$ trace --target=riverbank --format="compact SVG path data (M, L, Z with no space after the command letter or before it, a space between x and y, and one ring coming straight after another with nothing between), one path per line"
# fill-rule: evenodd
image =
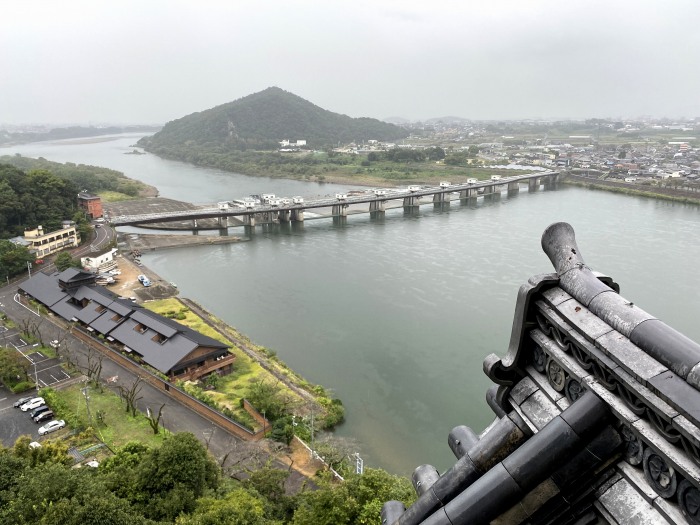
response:
M700 204L700 192L694 192L665 187L651 186L642 186L638 184L597 179L566 173L561 180L565 184L589 189L606 191L634 196L651 198L689 204Z
M283 386L280 391L294 407L295 412L302 417L315 412L319 429L332 427L342 422L343 418L342 402L331 397L323 387L311 384L266 349L253 343L250 339L219 319L200 304L188 299L176 297L179 293L176 283L167 282L157 273L134 260L132 256L123 254L118 260L119 274L115 283L107 288L120 296L134 298L141 303L160 301L175 297L181 306L199 319L193 323L186 323L194 329L201 325L216 333L205 334L220 339L232 345L234 354L241 353L233 368L244 368L250 371L250 366L239 362L243 356L256 364L258 368L256 373L242 382L236 389L239 394L243 392L241 399L247 396L244 391L255 381ZM152 284L148 287L144 287L138 278L140 274L147 276ZM213 394L226 405L226 393L213 390ZM237 382L242 370L233 370ZM230 408L237 411L238 403Z

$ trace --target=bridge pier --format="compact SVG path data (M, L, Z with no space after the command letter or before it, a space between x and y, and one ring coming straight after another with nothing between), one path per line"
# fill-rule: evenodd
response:
M384 210L380 210L382 211L370 211L370 220L372 221L379 222L383 222L385 218L386 214Z
M332 219L333 221L333 225L342 227L346 225L347 223L347 216L345 215L333 215Z
M250 225L244 224L244 233L246 237L253 237L255 233L255 228L254 224Z
M197 230L198 228L198 222L196 218L192 220L193 224L193 230Z
M245 227L254 227L256 223L255 215L254 214L250 214L248 215L244 215L242 221Z
M484 187L484 195L489 194L493 194L495 191L495 185L489 185Z
M228 216L220 216L217 221L220 228L227 228L229 227Z
M404 208L409 207L418 207L419 205L419 197L405 197L403 200L403 206Z
M282 222L287 223L291 221L291 210L280 210L278 213L278 219L282 224Z
M346 217L347 215L347 210L349 206L348 204L337 204L332 206L332 214L334 218L337 217Z
M460 199L463 200L474 198L476 198L478 194L476 188L472 188L474 189L470 189L462 190L460 193Z
M449 200L446 193L435 193L433 196L433 203L436 204L441 204L446 202L449 203Z
M517 182L510 182L512 183L508 183L507 188L509 193L512 192L518 192L519 190L519 183Z
M558 184L559 175L560 174L556 173L543 177L543 186L545 190L553 190L557 188Z
M304 220L304 210L302 209L293 209L295 210L291 210L291 217L290 217L292 222L303 222Z
M532 178L528 180L528 191L531 192L535 192L539 190L539 188L540 182L538 177L534 178Z
M369 208L370 212L384 212L385 210L386 205L386 201L372 201Z

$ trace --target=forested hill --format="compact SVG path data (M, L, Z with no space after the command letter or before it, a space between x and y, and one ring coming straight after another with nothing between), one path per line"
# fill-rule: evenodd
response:
M306 140L309 147L317 149L341 143L374 139L379 140L396 140L408 136L408 131L398 126L370 118L353 118L323 109L291 93L276 87L272 87L262 91L222 105L169 122L163 129L152 137L142 139L139 144L156 153L173 155L179 147L196 145L206 151L219 150L271 150L279 148L279 142L286 139L291 141Z

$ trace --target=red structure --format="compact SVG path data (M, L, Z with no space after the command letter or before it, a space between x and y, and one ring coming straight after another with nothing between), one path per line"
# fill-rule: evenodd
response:
M93 195L85 191L77 194L79 207L84 210L90 219L94 219L103 217L103 213L101 199L99 196Z

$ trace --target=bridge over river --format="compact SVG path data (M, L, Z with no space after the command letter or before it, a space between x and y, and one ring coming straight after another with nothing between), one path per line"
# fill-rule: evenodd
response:
M110 216L110 223L114 226L141 225L173 222L192 221L192 229L198 229L198 220L216 218L221 229L242 224L252 227L258 223L265 224L277 222L303 222L305 210L328 211L314 214L314 218L327 217L344 217L352 213L382 213L388 208L399 207L410 208L430 203L441 205L457 199L462 200L475 199L479 195L499 194L506 187L508 192L520 191L520 184L528 184L528 191L537 191L541 186L550 187L559 180L559 171L541 171L506 177L495 176L488 180L454 184L442 181L439 186L409 186L405 188L377 189L358 194L343 194L311 200L270 198L267 203L256 203L243 201L239 204L229 201L200 206L192 209L129 215ZM238 218L237 224L229 224L229 218Z

